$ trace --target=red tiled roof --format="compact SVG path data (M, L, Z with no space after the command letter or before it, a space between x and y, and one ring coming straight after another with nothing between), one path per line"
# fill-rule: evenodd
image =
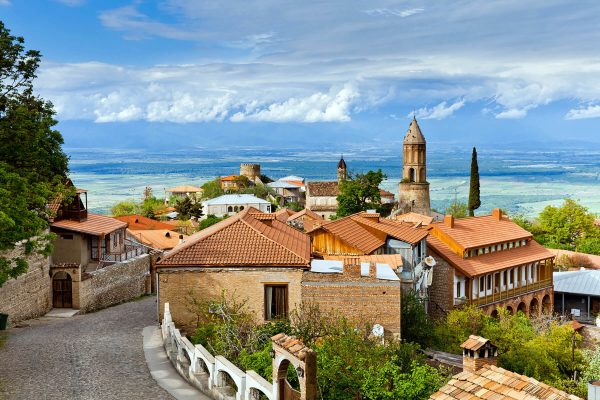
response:
M282 222L286 222L291 215L294 215L294 211L287 208L283 208L273 213L275 214L275 218Z
M228 175L230 176L221 177L220 180L223 181L234 181L239 177L236 175Z
M430 400L477 400L481 399L492 400L498 399L515 400L581 400L578 396L572 395L529 377L522 375L491 365L485 365L475 372L464 371L456 375L444 386L438 391L430 396Z
M142 230L133 230L127 229L127 233L141 243L151 247L155 249L168 250L173 248L179 244L179 234L170 230L164 229ZM188 236L182 235L184 240L186 240Z
M127 228L127 223L123 222L111 217L88 213L85 221L62 220L52 223L51 227L98 236L109 234L119 229Z
M131 215L112 217L114 218L127 223L129 230L153 230L158 229L177 230L174 226L165 222L158 221L141 215L135 214Z
M380 189L380 196L382 197L395 198L395 197L394 193L392 193L383 189Z
M319 215L317 214L313 211L309 209L306 208L293 214L286 220L288 221L292 221L297 219L305 215L309 217L314 220L322 221L324 219Z
M351 216L351 218L362 224L386 233L396 239L412 244L417 243L427 236L428 232L424 230L415 228L411 226L392 220L384 218L370 218L370 213L360 213Z
M159 263L159 267L184 266L283 266L308 267L310 261L310 240L308 236L274 218L274 214L265 214L253 208L249 208L189 237L185 243L179 245L169 252L165 256ZM263 216L272 217L266 221Z
M489 339L474 335L470 335L468 339L463 343L460 346L461 348L475 351L480 349L483 346L490 341Z
M428 225L432 223L434 219L433 217L424 215L414 212L408 212L410 213L401 214L394 217L395 220L397 221L416 224L420 223L424 226Z
M438 236L436 230L449 237L464 249L474 248L499 243L523 239L531 238L532 234L513 222L508 217L502 216L499 221L494 215L482 216L454 219L454 228L451 228L443 222L436 222L431 224L432 229L432 235Z
M553 258L555 256L542 246L533 240L528 241L527 245L507 250L494 252L463 259L456 254L444 243L439 239L431 235L427 236L427 246L461 272L469 277L485 274L537 261Z
M309 195L313 197L322 197L320 196L329 197L337 197L339 193L338 188L338 181L316 181L314 182L308 182L307 187Z

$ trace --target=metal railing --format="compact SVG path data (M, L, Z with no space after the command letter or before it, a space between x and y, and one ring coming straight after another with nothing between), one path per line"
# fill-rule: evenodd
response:
M130 241L126 239L125 242L125 251L120 253L113 254L111 253L105 253L99 263L97 269L100 269L113 264L125 261L129 259L134 258L140 255L149 253L148 248L139 244L135 242Z

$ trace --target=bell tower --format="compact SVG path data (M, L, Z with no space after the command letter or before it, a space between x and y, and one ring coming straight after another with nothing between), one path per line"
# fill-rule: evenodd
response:
M340 160L338 163L337 170L338 184L346 180L347 176L347 169L345 161L343 158L343 154Z
M403 160L402 179L399 186L399 206L400 212L404 213L413 211L420 214L427 215L431 214L429 190L429 184L426 178L426 141L422 133L415 117L413 117L403 142Z

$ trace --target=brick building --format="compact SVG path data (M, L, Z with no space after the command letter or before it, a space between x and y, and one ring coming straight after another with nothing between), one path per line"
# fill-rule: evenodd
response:
M437 261L429 294L429 313L435 317L443 316L451 309L464 304L471 304L481 308L491 315L495 315L497 306L505 307L511 312L523 311L527 315L536 314L543 310L550 312L553 308L553 265L554 255L534 240L531 233L523 229L502 214L501 209L494 209L492 215L455 219L451 216L446 216L443 222L434 222L428 226L427 250Z

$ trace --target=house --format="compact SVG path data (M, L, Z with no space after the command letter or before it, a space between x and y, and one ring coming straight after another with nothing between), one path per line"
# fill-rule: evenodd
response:
M241 212L190 236L186 241L164 255L157 264L160 311L164 309L164 303L169 303L173 319L179 326L194 327L197 317L189 309L191 298L207 300L218 298L224 290L240 299L247 299L247 305L256 315L258 321L267 321L286 316L293 307L301 303L301 283L303 271L310 267L310 240L308 236L276 219L274 214L263 213L249 206Z
M577 271L553 272L554 286L554 311L561 314L575 318L581 321L591 322L594 316L600 312L600 270L579 270Z
M228 175L230 176L221 177L220 180L221 185L221 189L226 192L237 191L239 188L238 181L239 183L239 176L237 175Z
M441 317L453 308L465 304L470 304L481 308L490 315L495 315L497 306L505 307L511 312L523 311L526 315L537 314L542 310L549 312L553 310L553 280L552 276L554 255L534 240L532 234L519 226L504 215L500 209L494 209L491 215L456 219L449 215L441 222L434 222L428 226L427 249L429 255L434 257L437 263L434 269L429 299L429 313L435 317Z
M273 189L276 193L279 196L283 199L285 204L292 202L296 202L304 205L305 199L304 193L306 188L302 182L292 181L285 181L279 180L267 184L267 186Z
M177 199L181 199L189 197L193 199L197 199L201 198L202 194L202 188L190 185L181 185L183 186L178 186L171 188L165 190L169 195L167 199L171 197L175 197Z
M555 388L529 377L512 372L496 366L498 350L489 340L472 334L461 346L463 353L463 371L453 376L448 383L430 396L430 400L460 400L464 399L475 400L482 399L513 399L582 400L578 397Z
M399 273L408 286L412 286L415 282L415 275L416 267L422 262L426 255L426 238L428 234L426 230L418 228L389 219L383 218L377 213L361 212L333 221L329 221L316 227L312 230L307 232L311 237L313 254L317 256L356 256L382 254L399 254L402 258L402 268Z
M381 204L391 204L395 203L395 197L394 193L392 193L383 189L380 189Z
M257 197L249 194L227 194L203 202L203 214L204 218L209 215L214 215L218 217L222 217L228 215L233 215L238 212L253 207L262 212L270 214L272 205L269 201Z
M286 222L290 225L296 228L305 231L313 230L316 226L326 222L320 215L306 208L302 210L292 214L287 218Z
M324 219L328 219L337 212L337 197L339 193L339 184L347 178L347 166L342 156L338 163L337 170L338 181L322 181L308 182L306 186L306 208L317 213Z
M400 338L401 320L400 306L401 302L401 281L389 264L366 261L362 261L357 257L347 257L342 260L312 260L310 270L304 272L302 279L302 300L318 306L320 310L344 317L350 321L362 325L367 324L371 326L380 325L389 336Z
M165 222L159 221L141 215L135 214L131 214L133 215L117 216L113 218L123 222L127 223L128 230L155 230L159 229L166 230L171 230L175 231L176 229L174 226Z

